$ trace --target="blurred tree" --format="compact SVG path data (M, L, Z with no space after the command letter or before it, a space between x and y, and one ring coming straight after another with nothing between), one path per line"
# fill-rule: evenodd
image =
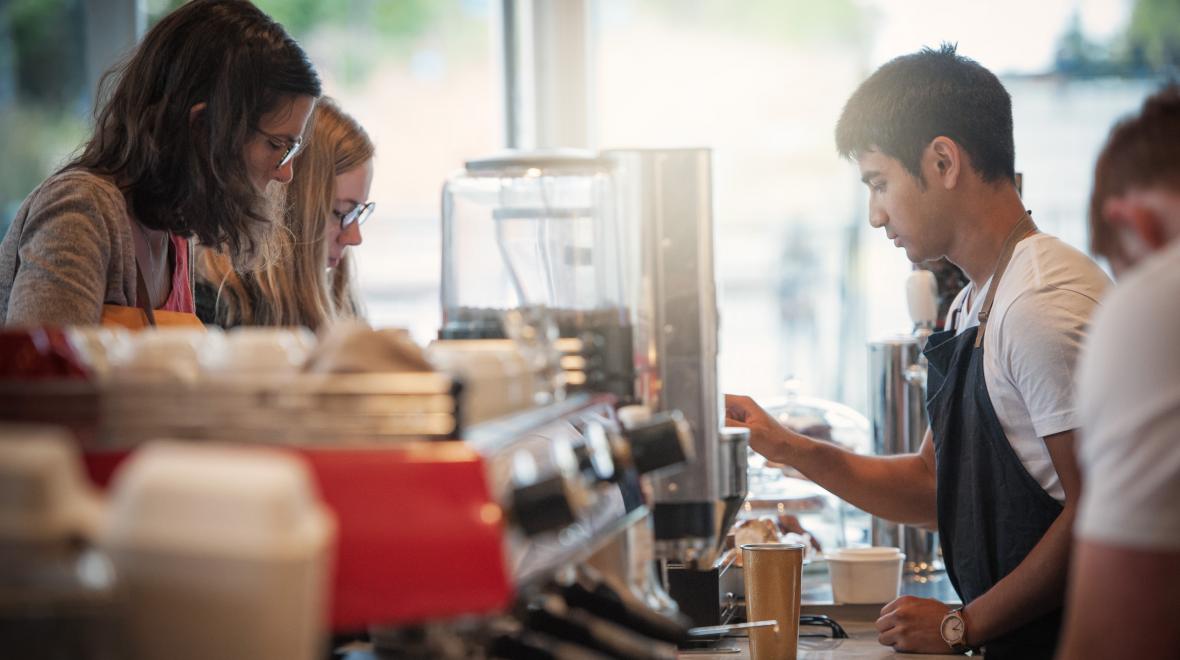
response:
M0 163L0 234L4 233L23 197L61 163L63 157L78 144L85 131L89 96L86 87L84 16L81 0L0 0L0 81L0 143L5 148Z
M1162 72L1167 71L1176 72L1180 67L1180 3L1176 0L1136 0L1127 31L1126 38L1132 60L1140 59L1152 69Z
M1124 64L1113 60L1110 48L1087 37L1082 28L1080 15L1076 10L1071 16L1066 29L1058 40L1054 62L1055 71L1065 75L1075 77L1093 77L1120 73Z
M57 106L74 106L85 99L84 43L82 5L78 0L7 0L0 3L0 23L6 23L11 40L11 69L13 73L12 92L21 102L51 104Z
M333 27L366 26L387 41L416 35L450 4L436 0L254 0L255 4L283 26L291 34L298 39L306 38L319 29ZM182 4L187 0L148 0L149 25L153 23Z
M429 0L254 0L255 4L283 26L287 31L298 39L306 38L319 29L328 27L367 26L388 41L401 37L417 35L447 3ZM182 4L187 0L149 0L149 25L155 22Z
M16 55L11 33L10 14L7 7L0 8L0 110L15 103L16 95Z
M414 41L433 26L446 21L449 30L462 31L463 21L452 21L462 8L463 0L445 2L441 0L254 0L255 4L283 26L295 38L307 46L322 35L332 35L331 40L341 44L341 48L324 61L316 61L317 66L327 65L339 74L343 83L363 83L375 62L374 51L378 51L383 58L406 58L412 55ZM188 0L148 0L148 25L152 24Z

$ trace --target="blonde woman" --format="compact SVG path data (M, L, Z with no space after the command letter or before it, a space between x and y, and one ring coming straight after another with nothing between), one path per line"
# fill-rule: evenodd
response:
M310 138L300 160L300 165L287 190L286 229L281 238L284 257L256 272L236 273L228 257L218 252L204 249L198 257L197 312L202 321L225 327L241 325L304 326L314 331L331 322L360 316L360 306L351 280L352 271L347 248L362 244L361 225L373 211L374 203L368 200L373 176L374 146L363 128L326 96L316 104Z

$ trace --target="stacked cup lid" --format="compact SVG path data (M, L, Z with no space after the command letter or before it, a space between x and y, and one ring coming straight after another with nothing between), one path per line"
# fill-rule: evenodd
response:
M57 427L19 424L0 426L0 542L55 542L74 537L90 538L97 531L101 518L101 502L90 486L83 469L74 443L66 431Z

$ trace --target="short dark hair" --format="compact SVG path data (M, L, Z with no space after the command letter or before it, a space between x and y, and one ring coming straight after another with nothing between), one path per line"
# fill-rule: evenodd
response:
M138 221L147 227L198 238L202 244L226 247L232 254L249 256L263 248L272 220L262 211L266 200L251 184L242 151L257 129L259 120L296 96L320 97L321 81L306 54L279 24L246 0L191 0L160 20L146 35L127 60L104 75L96 107L94 132L80 154L62 169L83 168L113 177L125 193ZM201 102L207 105L194 121L190 118L190 109Z
M845 105L835 131L837 150L842 157L852 159L869 150L877 150L897 160L921 182L920 162L923 152L935 137L944 136L954 140L967 154L973 167L985 181L1015 180L1013 126L1010 96L997 77L975 61L957 54L955 44L944 44L937 50L925 48L918 52L898 57L883 65L857 88Z
M1103 220L1103 207L1109 198L1121 196L1136 187L1167 186L1180 192L1180 153L1177 149L1180 144L1180 87L1172 83L1146 99L1139 113L1125 118L1115 124L1096 162L1093 188L1090 201L1089 217L1091 233L1091 251L1108 259L1124 257L1123 251L1111 227Z

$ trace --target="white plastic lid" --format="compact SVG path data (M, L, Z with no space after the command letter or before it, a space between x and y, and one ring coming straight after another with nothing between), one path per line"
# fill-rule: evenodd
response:
M242 326L225 333L225 342L215 350L209 350L201 353L201 364L204 370L229 373L244 373L284 375L296 372L302 366L315 343L314 335L305 328L289 328L250 326Z
M612 168L613 163L592 151L573 149L547 149L532 151L509 150L483 158L469 160L465 164L468 173L486 176L512 176L528 170L540 170L549 173L581 173Z
M867 547L865 548L839 548L826 554L826 558L830 561L844 561L861 562L894 560L905 557L898 547Z
M321 551L333 537L335 526L330 513L322 504L308 469L297 455L279 449L158 441L139 449L116 475L112 488L108 523L103 535L103 544L110 549L155 551L177 554L259 559L300 559Z
M17 424L0 424L0 540L23 542L53 542L76 536L92 538L101 519L101 501L91 487L82 467L76 446L68 432L59 427Z
M646 406L638 404L633 404L626 406L620 407L617 412L617 416L623 427L628 429L648 421L652 416L652 410Z
M207 331L199 328L177 327L161 327L132 334L130 342L114 347L108 355L111 376L115 381L138 380L149 380L195 382L199 378L201 356L211 352L223 350L223 333L214 327Z
M500 371L513 374L527 370L527 362L515 342L508 340L434 340L424 350L425 356L436 368L449 371L466 371L471 369Z
M75 352L89 369L92 375L101 380L107 376L110 368L110 354L121 350L126 352L126 347L132 340L130 331L119 326L72 326L65 329L67 339Z
M909 313L914 324L921 327L933 327L937 321L938 305L937 298L938 298L936 278L932 272L924 269L918 269L911 272L906 281L906 296Z

